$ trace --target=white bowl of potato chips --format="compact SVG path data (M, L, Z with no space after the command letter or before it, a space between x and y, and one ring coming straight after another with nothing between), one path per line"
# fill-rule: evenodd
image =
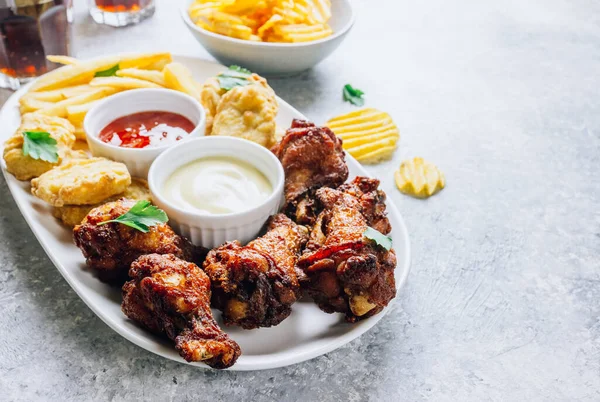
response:
M201 45L220 62L226 65L236 64L261 74L272 75L284 75L298 73L311 68L331 54L341 43L354 24L354 16L350 0L311 0L293 1L277 0L269 2L244 0L240 1L226 0L189 0L183 3L181 14L187 27Z

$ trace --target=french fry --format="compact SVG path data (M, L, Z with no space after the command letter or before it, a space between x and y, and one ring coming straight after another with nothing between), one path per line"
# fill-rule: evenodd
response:
M75 128L74 133L75 136L77 141L75 142L77 143L81 141L87 141L87 137L84 129L82 124L77 124L79 125L74 125Z
M191 20L199 27L219 34L241 39L253 41L284 42L300 42L316 40L331 35L333 31L327 23L331 17L331 2L326 0L196 0L189 6L188 11ZM287 32L273 32L273 28L289 27Z
M145 67L146 70L162 71L166 65L170 63L172 61L164 59L166 60L160 60L153 63Z
M128 77L122 77L114 76L112 77L97 77L91 80L90 83L91 86L104 87L111 87L120 90L124 90L144 88L162 88L161 86L149 81Z
M23 114L32 112L49 107L51 107L55 103L43 101L32 98L20 99L20 113Z
M93 87L88 84L82 84L84 85L80 85L68 87L60 89L59 90L64 98L68 98L88 93L97 89L97 88Z
M328 121L327 126L339 137L343 139L343 148L361 163L376 163L389 158L393 155L400 137L399 131L389 114L372 108L366 108L333 118Z
M403 161L394 175L396 184L398 188L402 193L418 198L427 198L442 190L445 186L445 178L442 172L433 164L423 160L424 158L416 157L410 160Z
M117 71L116 75L120 77L128 77L140 79L152 82L161 86L165 87L166 84L163 73L159 71L146 70L134 68L130 68L128 69L122 69Z
M170 63L164 68L163 72L166 83L169 88L183 92L199 100L200 98L200 92L189 69L180 63Z
M103 98L114 93L118 92L118 88L108 88L104 87L102 88L98 88L94 91L68 98L43 109L40 109L36 112L42 114L60 117L68 117L67 106L79 105Z
M75 125L82 124L85 117L88 111L102 99L98 99L93 101L77 105L67 106L67 117L69 121Z
M87 61L83 61L76 64L63 66L39 78L30 88L30 92L44 91L76 85L88 83L94 76L96 72L108 69L119 63L119 59L116 55L104 58Z
M158 63L162 63L166 64L171 62L172 58L171 54L167 52L163 52L159 53L137 54L122 56L119 62L119 68L122 69L137 68L144 69L149 67Z
M59 64L68 65L77 64L78 60L72 57L61 55L49 55L45 57L48 61Z
M19 101L22 103L28 99L34 99L39 101L52 102L56 102L65 98L60 90L51 90L53 91L34 92L28 93L22 96Z

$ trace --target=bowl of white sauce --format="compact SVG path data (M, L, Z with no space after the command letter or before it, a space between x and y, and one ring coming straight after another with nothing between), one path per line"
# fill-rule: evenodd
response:
M255 238L268 218L279 210L283 198L284 172L281 163L268 149L249 141L237 138L224 136L191 139L168 149L158 156L151 166L148 175L148 181L154 203L166 212L169 218L169 223L175 231L188 238L196 245L211 248L233 240L238 240L243 244Z

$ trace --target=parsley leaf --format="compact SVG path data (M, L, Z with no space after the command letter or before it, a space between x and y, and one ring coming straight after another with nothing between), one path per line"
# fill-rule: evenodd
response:
M245 86L251 83L248 78L252 75L251 71L242 67L235 65L231 65L229 69L222 73L217 76L218 81L221 88L228 91L235 87L240 86Z
M363 237L374 242L378 245L389 251L392 247L392 239L388 236L384 235L375 229L368 227L363 233Z
M58 152L57 141L53 138L52 138L48 132L40 131L25 131L23 134L24 140L22 149L25 156L29 156L33 159L54 163L58 162Z
M354 88L349 84L346 84L343 89L343 97L344 101L350 102L354 105L359 106L363 106L365 101L362 96L364 92L358 89Z
M97 71L94 75L94 77L106 77L115 76L117 71L120 69L120 65L116 63L116 65L112 67L105 70Z
M145 233L149 232L149 227L168 222L168 218L165 212L155 206L151 205L150 201L142 200L136 203L129 211L115 219L97 223L101 225L114 222L123 224Z

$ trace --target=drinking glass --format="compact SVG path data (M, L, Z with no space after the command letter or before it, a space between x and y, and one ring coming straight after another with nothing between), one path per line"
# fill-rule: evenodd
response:
M72 0L0 0L0 87L16 89L22 84L59 66L46 60L46 55L69 55L71 44Z
M89 0L90 14L96 23L119 27L137 23L153 15L155 10L155 4L154 0Z

